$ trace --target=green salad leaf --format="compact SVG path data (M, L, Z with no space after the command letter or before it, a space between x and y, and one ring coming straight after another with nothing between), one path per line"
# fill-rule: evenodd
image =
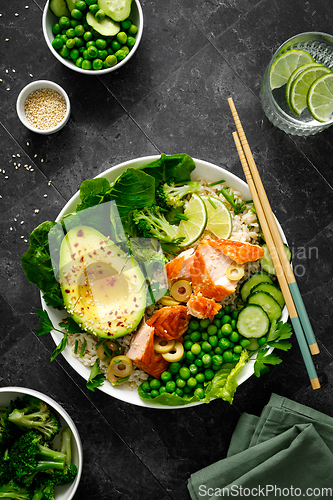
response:
M101 360L97 359L94 364L92 368L88 379L86 385L87 389L91 390L93 393L95 390L95 388L102 386L106 378L104 374L100 372L100 361Z
M160 158L141 168L141 170L154 177L156 182L156 187L162 182L168 182L172 181L176 184L181 184L191 180L191 173L195 168L195 162L188 154L183 153L172 155L166 155L162 153Z
M76 213L86 209L99 204L110 200L109 194L111 186L109 181L105 178L101 177L100 178L88 179L82 182L80 188L80 204L78 204L76 208Z

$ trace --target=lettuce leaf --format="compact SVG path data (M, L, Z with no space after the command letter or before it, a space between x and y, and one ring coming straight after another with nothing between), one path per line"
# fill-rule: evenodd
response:
M88 179L82 182L80 188L80 204L78 204L76 208L76 213L86 209L100 204L106 201L110 201L109 193L111 186L109 182L106 178L101 177L101 178L92 179Z
M161 154L160 158L141 168L141 170L154 177L156 182L156 187L162 182L170 182L172 181L177 184L182 184L191 180L191 173L195 168L194 160L188 155L184 153L179 153L181 154L169 155Z

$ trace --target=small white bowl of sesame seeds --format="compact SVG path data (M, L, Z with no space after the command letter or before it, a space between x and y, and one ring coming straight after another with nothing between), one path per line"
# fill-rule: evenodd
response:
M22 89L17 99L16 107L18 116L23 125L33 132L46 135L52 134L57 132L65 126L69 119L70 115L70 102L67 94L62 87L55 83L47 80L39 80L30 83Z

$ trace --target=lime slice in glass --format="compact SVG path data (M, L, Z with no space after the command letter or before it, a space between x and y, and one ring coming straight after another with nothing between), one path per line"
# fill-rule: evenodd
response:
M320 66L316 67L309 68L300 73L295 79L291 87L290 92L290 107L293 112L299 117L301 113L307 106L307 97L308 91L313 82L322 76L333 72L325 66Z
M232 231L232 218L230 212L224 203L218 198L210 196L202 196L202 198L205 203L207 211L207 220L206 229L212 232L217 238L221 238L228 239Z
M290 76L295 69L300 66L307 63L314 62L313 58L308 52L300 50L289 50L278 57L273 63L270 70L270 89L278 88L286 84Z
M319 63L308 63L303 65L302 65L294 70L292 74L290 76L287 83L285 91L286 99L289 106L290 108L290 90L293 83L297 76L306 69L317 66L323 66Z
M325 122L329 120L333 112L333 74L332 72L319 78L313 83L309 89L307 97L307 104L310 112L315 119L321 122Z
M207 221L207 212L205 204L201 197L193 193L183 214L187 217L187 220L181 220L181 221L178 227L178 237L184 237L185 239L181 242L180 246L184 247L192 244L198 239L199 239L205 229Z

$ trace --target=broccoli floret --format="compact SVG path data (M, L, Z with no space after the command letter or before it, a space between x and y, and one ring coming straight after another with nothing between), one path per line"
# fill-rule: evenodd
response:
M10 447L21 434L21 432L19 428L9 421L8 417L11 412L16 406L16 400L10 403L9 407L0 407L0 451L3 452L6 448Z
M9 481L8 483L1 486L0 487L0 499L5 498L15 500L31 500L32 498L32 492L27 488L23 486L18 485L13 481Z
M32 396L26 396L21 400L26 404L22 409L16 408L9 414L8 419L12 423L17 425L20 429L35 429L42 433L45 440L49 441L59 432L60 426L59 418L57 416L49 407L46 403Z
M199 182L195 181L189 181L188 183L181 186L177 186L173 184L170 185L166 183L162 184L162 182L157 189L155 194L158 205L168 210L177 208L184 205L185 201L184 197L195 192L199 192L201 188Z
M55 469L64 470L65 468L66 454L52 450L44 443L42 434L34 430L29 430L16 441L10 451L11 470L13 475L13 479L20 484L30 484L33 480L36 474L47 469Z
M184 238L178 238L176 229L170 225L159 207L155 205L151 207L147 207L141 210L134 210L132 215L133 221L137 228L139 235L146 238L154 238L164 243L170 243L179 244Z
M1 455L0 460L0 485L6 484L6 483L10 481L11 477L11 471L10 460L8 450L7 450Z

